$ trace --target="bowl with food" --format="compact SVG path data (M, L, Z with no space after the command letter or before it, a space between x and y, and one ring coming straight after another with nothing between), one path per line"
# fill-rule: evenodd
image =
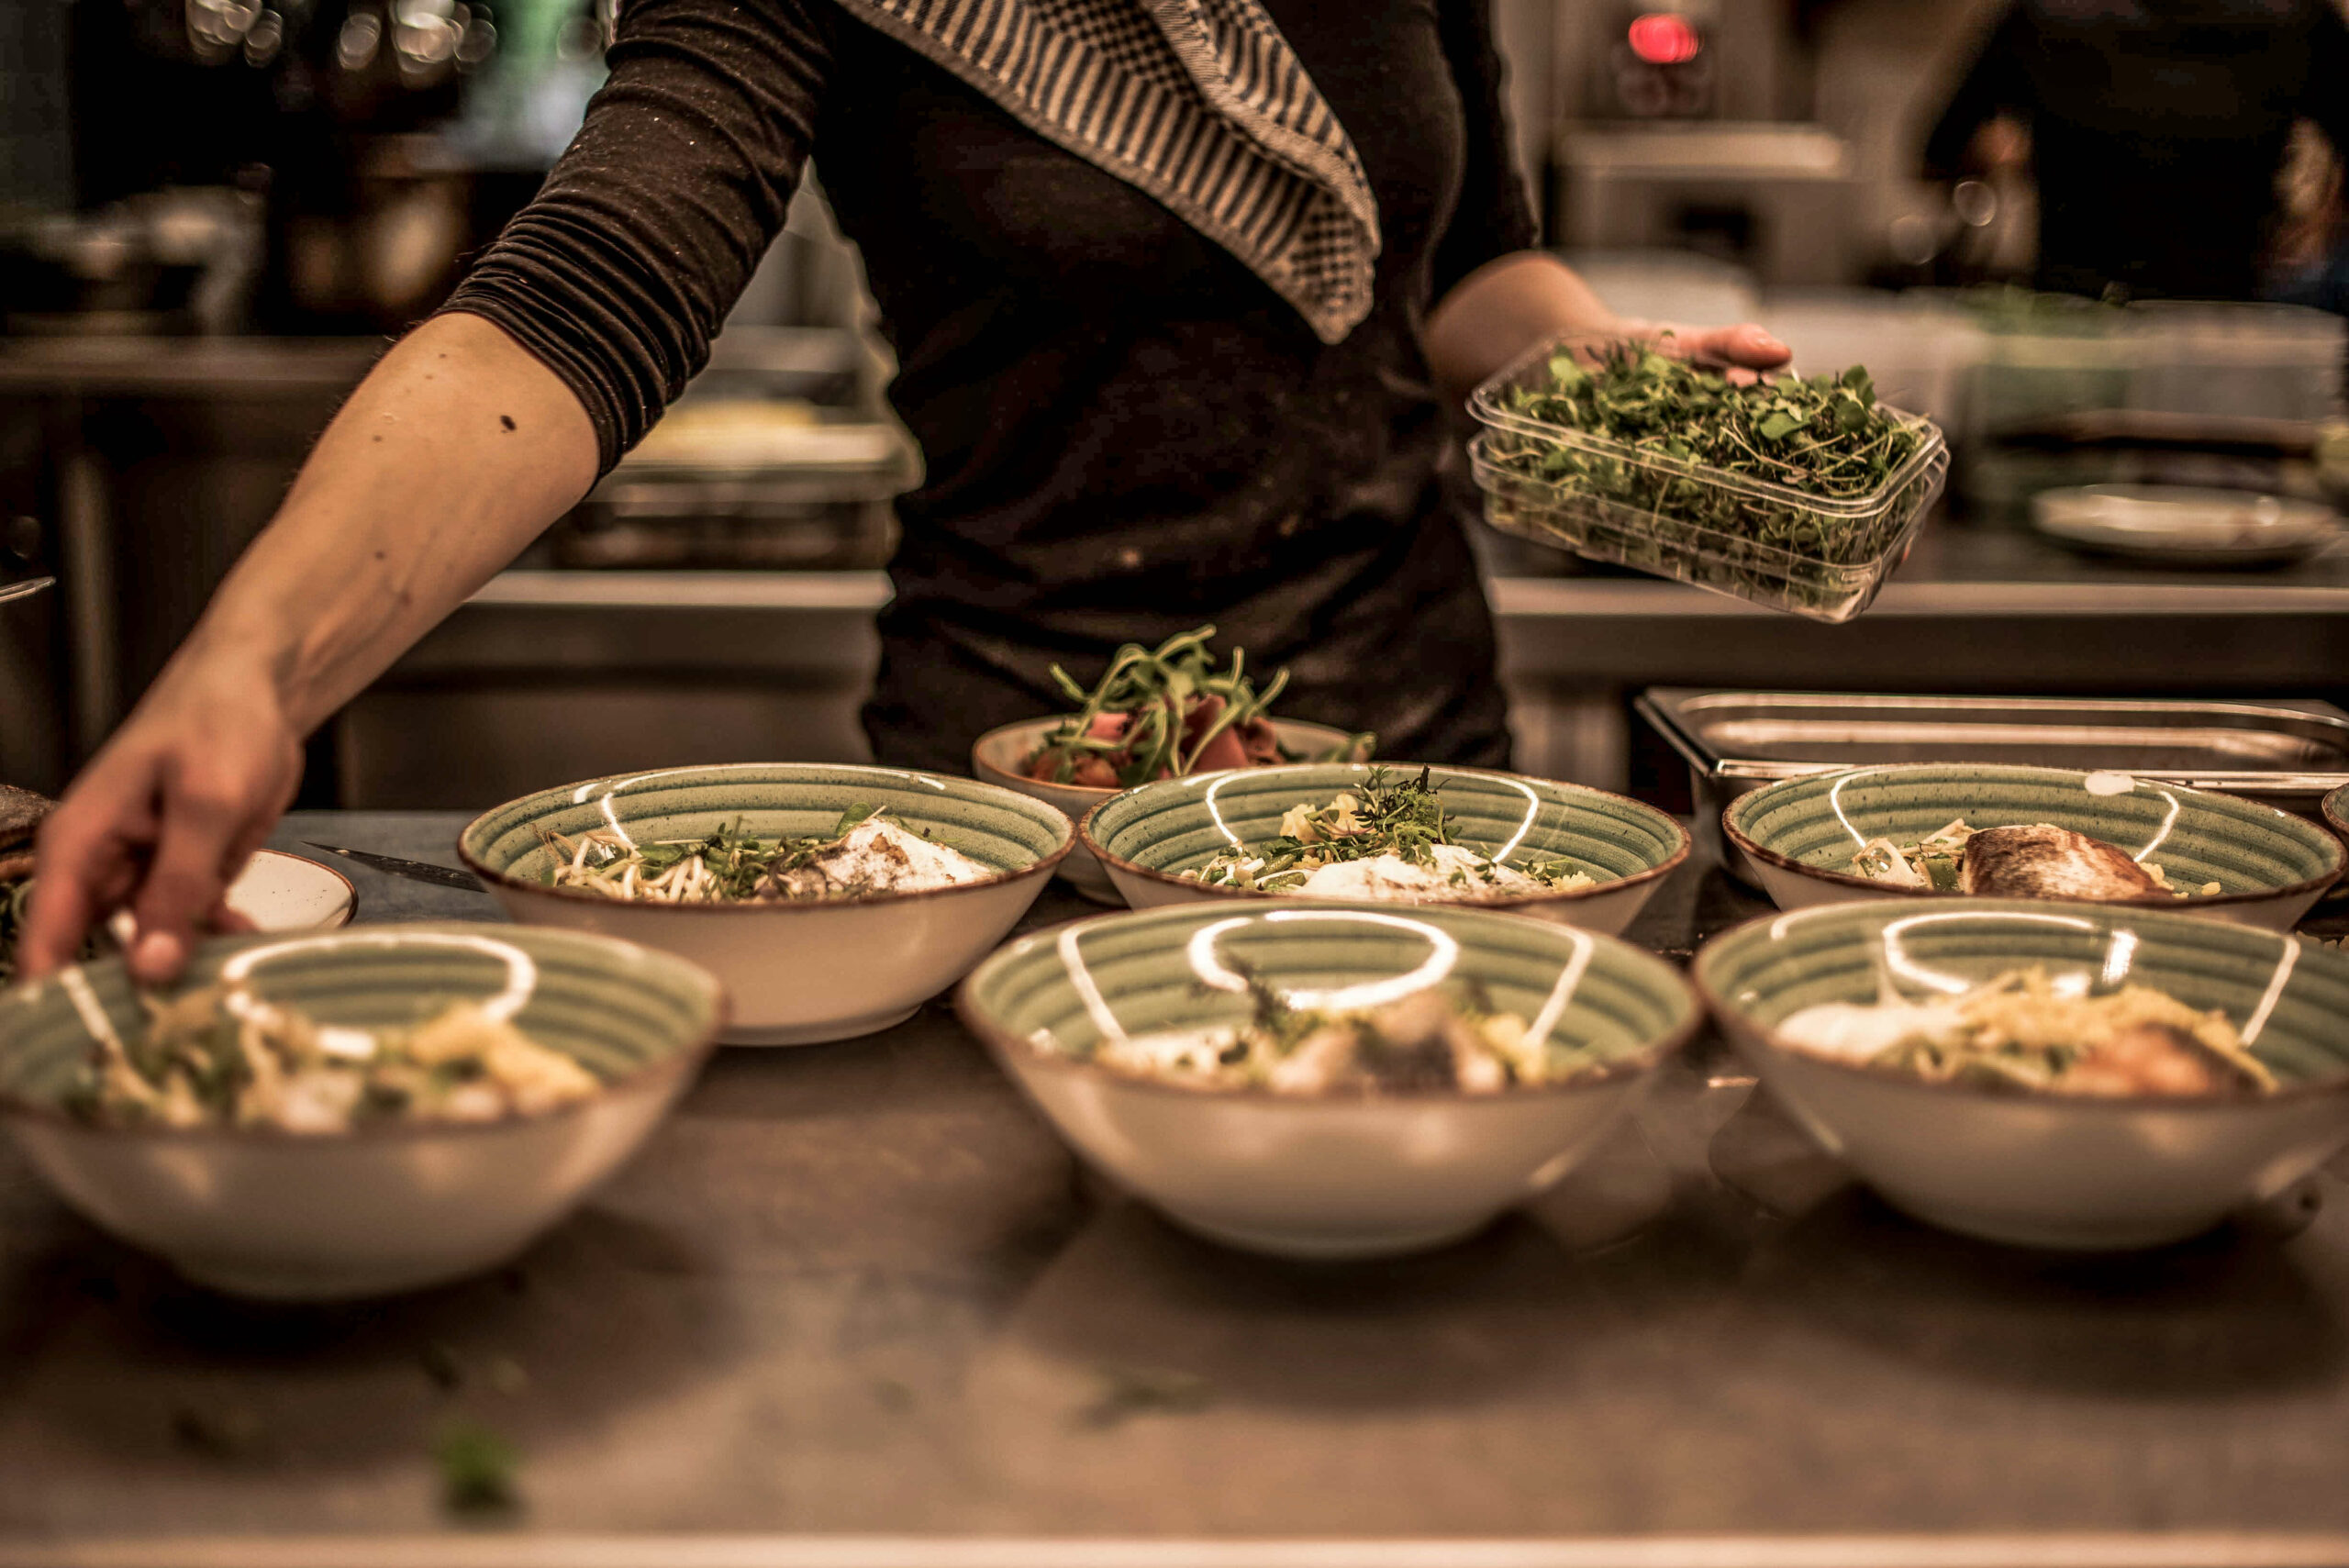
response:
M1095 806L1120 791L1153 780L1300 762L1362 762L1371 757L1376 737L1318 724L1273 717L1269 710L1286 685L1286 671L1277 673L1260 691L1247 673L1244 650L1233 649L1228 665L1219 669L1208 647L1216 628L1205 626L1170 639L1154 649L1130 643L1116 653L1100 682L1089 692L1057 665L1051 671L1072 711L996 728L974 743L972 772L982 780L1058 806L1075 825ZM1061 864L1059 874L1088 898L1115 905L1120 895L1097 861L1080 844Z
M2349 851L2319 826L2265 804L2119 773L1966 763L1916 763L1853 768L1780 781L1733 800L1721 814L1724 835L1782 909L1887 897L2004 896L2135 905L2287 931L2349 867Z
M726 987L731 1003L726 1043L783 1045L851 1038L893 1026L958 979L1019 922L1074 842L1073 828L1059 809L1015 792L966 779L870 766L777 762L687 767L566 785L518 798L478 817L460 836L460 855L514 920L612 935L684 956L709 969Z
M115 1236L161 1255L192 1280L238 1295L291 1300L347 1298L417 1288L477 1273L516 1255L632 1154L696 1074L723 1015L717 982L686 962L606 938L542 929L454 925L368 927L306 936L219 938L199 944L183 984L168 994L139 990L117 958L86 962L0 995L0 1119L28 1162L70 1206Z
M1935 1225L2000 1241L2063 1249L2127 1249L2178 1241L2283 1192L2349 1142L2349 958L2278 933L2146 908L1959 897L1936 906L1899 899L1814 907L1749 922L1704 946L1692 974L1721 1027L1793 1118L1891 1204Z
M1299 898L1475 904L1619 935L1661 884L1690 854L1690 838L1675 818L1637 801L1583 786L1490 771L1396 763L1297 765L1148 784L1097 806L1080 829L1085 844L1103 862L1121 895L1137 909L1172 903Z
M1240 1247L1294 1258L1363 1258L1430 1248L1468 1234L1563 1177L1627 1109L1655 1066L1693 1034L1701 1016L1684 981L1662 960L1615 940L1564 926L1461 906L1186 905L1097 917L1019 938L979 965L957 994L961 1017L1081 1157L1193 1231Z
M2321 810L2326 825L2345 842L2349 842L2349 784L2334 788L2324 795L2321 803Z

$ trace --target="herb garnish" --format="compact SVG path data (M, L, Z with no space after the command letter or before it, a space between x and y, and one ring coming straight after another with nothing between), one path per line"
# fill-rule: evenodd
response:
M557 860L551 879L554 885L578 887L619 897L683 902L741 900L784 895L784 875L807 866L841 843L854 828L885 814L883 806L859 803L849 806L828 834L765 840L745 830L741 817L699 839L637 843L608 829L596 829L573 838L540 828L540 839Z
M1207 646L1217 628L1208 624L1167 639L1152 650L1131 642L1119 648L1099 683L1089 693L1057 663L1050 672L1062 695L1080 706L1049 731L1028 765L1030 776L1058 784L1107 784L1096 776L1107 770L1121 789L1159 778L1186 776L1207 760L1214 767L1282 761L1266 716L1289 680L1286 670L1277 671L1260 693L1246 673L1244 650L1233 649L1228 669L1219 670ZM1351 736L1327 758L1301 760L1353 761L1368 756L1374 735Z
M1202 1376L1176 1368L1115 1364L1097 1368L1099 1388L1097 1396L1075 1414L1075 1424L1081 1429L1104 1429L1117 1427L1132 1417L1147 1414L1190 1414L1208 1408L1214 1399L1214 1385Z
M1408 864L1434 869L1438 846L1454 846L1440 791L1426 767L1415 777L1391 783L1386 767L1372 767L1362 783L1319 807L1298 804L1283 816L1280 835L1257 844L1222 852L1194 875L1208 885L1246 888L1273 893L1296 891L1322 865L1394 855ZM1579 886L1591 879L1564 860L1554 860L1511 869L1551 887ZM1499 880L1496 863L1487 858L1454 869L1448 880L1456 886L1494 884Z
M440 1476L442 1507L452 1513L475 1516L509 1511L520 1503L517 1479L519 1455L512 1443L497 1433L475 1422L460 1418L444 1425L434 1440L433 1456Z
M1869 566L1896 544L1935 478L1930 469L1918 472L1892 496L1882 493L1922 446L1927 428L1879 406L1866 369L1736 385L1720 375L1636 340L1560 346L1534 373L1497 392L1504 414L1561 429L1557 438L1495 425L1478 440L1482 459L1505 474L1540 483L1546 504L1524 494L1492 494L1489 513L1497 526L1540 534L1588 554L1799 609L1825 610L1851 592L1849 577L1816 568ZM1757 483L1818 498L1821 506L1755 490ZM1855 515L1851 506L1883 501Z

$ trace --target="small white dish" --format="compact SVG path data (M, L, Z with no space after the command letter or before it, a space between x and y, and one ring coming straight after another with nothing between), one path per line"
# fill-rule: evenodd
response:
M249 922L253 932L269 934L337 929L350 924L356 916L356 887L335 869L285 851L265 849L257 851L224 893L227 907ZM136 940L138 925L127 907L117 911L106 921L106 933L117 946L127 949Z
M2176 565L2262 565L2305 558L2340 538L2339 517L2323 504L2246 491L2146 484L2100 484L2048 490L2032 496L2032 522L2039 532L2064 542L2100 551Z
M228 907L250 921L258 932L285 932L337 929L351 923L356 912L355 886L337 870L295 854L266 849L256 851L226 892Z

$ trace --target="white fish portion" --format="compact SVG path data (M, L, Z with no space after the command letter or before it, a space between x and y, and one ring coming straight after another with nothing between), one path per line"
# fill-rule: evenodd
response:
M819 852L807 864L768 878L760 889L761 895L806 897L929 890L974 883L993 874L990 868L951 848L935 843L879 816L862 822L838 841Z
M1909 1004L1888 1002L1876 1004L1826 1003L1800 1009L1781 1022L1776 1031L1787 1040L1809 1052L1850 1062L1867 1062L1903 1040L1919 1037L1938 1040L1953 1039L1964 1033L1966 1026L1963 1012L1954 1001L1946 1003Z
M1371 858L1334 862L1314 870L1295 891L1296 895L1322 898L1416 901L1472 899L1518 892L1542 891L1545 884L1507 866L1491 865L1475 851L1453 845L1436 845L1431 851L1432 865L1415 864L1392 852Z

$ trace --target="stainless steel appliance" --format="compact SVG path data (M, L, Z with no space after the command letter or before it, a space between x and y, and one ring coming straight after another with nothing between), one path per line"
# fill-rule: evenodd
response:
M1776 693L1657 687L1642 693L1634 708L1689 766L1698 833L1726 865L1737 866L1720 836L1720 813L1735 797L1776 780L1865 763L1975 762L2112 771L2246 796L2318 821L2322 795L2349 781L2349 714L2329 703L2294 698L2241 702Z

